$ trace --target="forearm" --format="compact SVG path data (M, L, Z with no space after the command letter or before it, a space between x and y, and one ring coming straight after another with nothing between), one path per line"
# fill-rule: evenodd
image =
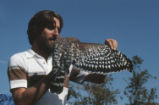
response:
M90 75L86 76L85 81L91 82L94 83L104 83L106 80L106 76L105 75L95 74L88 74Z
M79 72L81 71L79 70L78 70L74 68L73 69L71 73L71 78L70 79L75 82L81 83L85 81L95 83L104 83L106 80L106 76L104 75L89 73L85 72L87 73L82 72L84 73ZM80 78L79 76L80 74Z
M45 77L34 85L33 86L26 89L25 88L17 90L14 91L13 94L14 99L15 103L15 105L34 105L45 93L48 89L49 87L49 83L50 81L48 76Z
M66 76L65 79L64 83L64 87L68 88L69 84L70 77L68 76Z

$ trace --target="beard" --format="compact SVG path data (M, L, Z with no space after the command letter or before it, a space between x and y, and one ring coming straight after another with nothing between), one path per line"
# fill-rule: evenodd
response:
M54 48L54 44L56 39L56 36L52 37L47 39L45 36L41 35L37 40L38 46L39 44L39 49L47 54L49 54L49 56L52 52Z

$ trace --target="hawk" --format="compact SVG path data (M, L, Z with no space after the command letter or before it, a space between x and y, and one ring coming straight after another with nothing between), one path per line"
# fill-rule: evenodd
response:
M105 44L89 43L84 42L80 42L78 39L69 37L71 38L58 38L55 42L55 43L52 56L53 58L53 71L52 75L54 78L53 82L52 80L51 83L51 88L50 88L52 92L59 93L62 91L64 83L65 75L69 74L69 73L72 69L73 68L78 69L78 70L87 72L92 73L105 75L108 73L114 72L118 72L123 70L127 70L132 71L133 68L131 60L130 60L122 53L120 51L111 49L109 45Z

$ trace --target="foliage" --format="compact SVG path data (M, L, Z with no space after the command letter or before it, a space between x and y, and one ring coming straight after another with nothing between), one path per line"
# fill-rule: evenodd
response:
M137 56L134 56L132 62L133 60L134 69L132 73L132 77L129 78L128 85L125 89L124 93L128 98L129 101L128 102L126 105L155 105L155 100L157 97L156 92L156 88L151 88L150 90L146 88L145 84L147 83L149 79L153 78L153 76L149 74L148 70L143 70L141 69L141 65L143 61L142 59Z
M88 83L88 82L83 84L81 87L82 88L72 88L71 91L71 96L69 97L74 98L75 101L71 102L69 102L69 104L76 105L108 105L117 104L116 95L119 94L119 90L113 90L112 85L112 83L113 79L111 75L107 76L106 75L106 79L105 83L100 84ZM76 91L79 90L78 92ZM84 91L86 92L83 92Z
M116 97L119 93L119 90L113 90L113 84L112 86L113 79L111 75L108 75L107 74L105 83L101 84L85 83L82 85L72 84L70 94L69 101L69 105L113 105L113 104L117 105L118 103ZM134 56L132 60L134 69L132 73L132 77L129 78L126 82L127 82L127 86L125 87L124 94L128 99L128 100L125 105L157 105L155 101L156 97L157 99L156 90L157 92L156 88L151 88L146 86L146 84L150 79L154 79L157 77L153 77L145 68L144 71L141 67L143 61L140 57L136 56Z

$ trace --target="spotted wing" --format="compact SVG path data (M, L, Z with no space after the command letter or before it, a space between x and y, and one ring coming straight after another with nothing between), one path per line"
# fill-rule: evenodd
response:
M131 62L124 54L117 50L113 50L107 45L102 44L84 43L80 43L79 46L80 52L79 56L77 56L74 60L73 66L78 69L81 70L98 74L105 74L111 72L117 72L123 70L132 70L132 64Z
M64 80L65 75L69 73L69 69L70 65L79 70L88 72L93 73L106 75L104 74L112 72L117 72L123 70L132 70L132 64L130 60L123 54L119 51L115 50L112 50L108 45L100 44L87 43L83 43L78 40L74 38L60 38L56 40L54 49L53 54L53 69L55 73L55 79L52 83L52 90L56 91L54 92L58 92L62 91Z

